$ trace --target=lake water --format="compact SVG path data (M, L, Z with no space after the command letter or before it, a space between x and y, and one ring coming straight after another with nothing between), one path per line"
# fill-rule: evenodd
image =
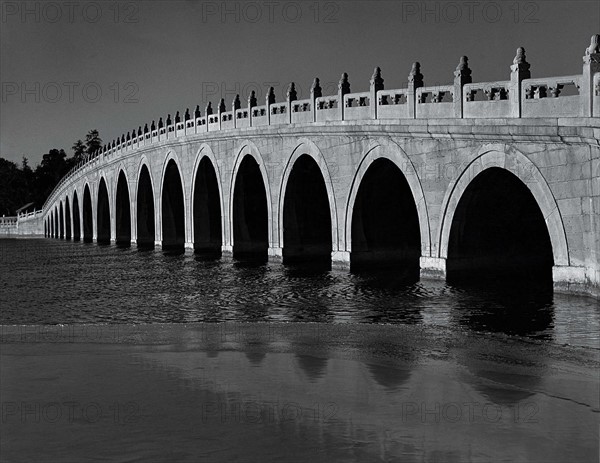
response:
M226 260L206 261L192 254L171 254L158 249L149 251L46 239L24 239L20 240L0 240L1 324L160 323L222 322L227 321L362 323L428 325L538 339L553 343L600 348L600 312L597 299L553 294L523 285L503 284L490 288L453 286L440 281L423 280L413 283L403 281L391 272L357 274L320 268L290 267L273 263L258 265Z
M598 388L600 317L597 300L558 295L516 282L490 288L455 286L437 281L406 282L390 272L353 274L349 272L274 264L245 264L228 259L207 261L195 256L44 239L0 240L0 392L2 402L0 461L109 462L293 462L482 461L531 462L598 461Z

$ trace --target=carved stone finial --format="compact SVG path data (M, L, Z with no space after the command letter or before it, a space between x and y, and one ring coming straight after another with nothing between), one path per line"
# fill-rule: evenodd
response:
M513 60L513 64L528 64L526 60L525 51L524 47L519 47L516 52L516 55Z
M311 87L311 95L315 98L321 97L322 95L322 90L320 86L320 79L316 76Z
M253 89L248 98L248 107L251 108L257 106L257 103L256 94L254 90Z
M236 94L236 95L232 103L232 107L233 111L235 111L241 108L241 104L239 94Z
M141 136L142 134L142 128L140 125L138 128L138 136Z
M158 127L159 129L163 128L164 125L162 117L159 118Z
M149 129L148 128L148 124L146 123L144 127L144 134L148 133Z
M270 87L266 95L266 105L274 104L276 102L275 98L274 89L273 87Z
M289 102L297 100L297 93L294 82L291 82L289 85L287 92L287 101L289 101Z
M226 107L224 98L221 98L218 109L219 113L227 112L226 111Z
M126 139L125 140L125 135L123 134L121 138L121 143L125 143ZM129 133L127 135L129 138Z
M206 116L212 115L213 113L212 102L209 101L206 107L205 114L206 112Z
M189 108L186 108L186 111L184 115L184 120L187 122L191 117L189 112Z
M344 72L341 76L338 85L339 90L342 95L344 95L350 93L350 84L348 80L348 74Z
M194 115L196 119L201 117L201 112L198 104L195 109Z
M155 121L154 119L151 124L151 129L152 131L156 130L156 126Z
M423 86L424 82L423 81L423 76L420 71L420 63L418 62L414 62L413 64L410 72L408 78L409 83L413 84L415 89Z
M471 83L472 80L471 75L472 72L468 65L468 57L463 55L460 59L458 64L454 73L456 79L460 79L461 84Z
M596 34L592 36L591 37L590 45L586 50L586 56L588 55L600 53L600 34Z
M522 46L517 49L516 55L513 61L513 65L511 67L512 73L517 73L520 80L527 79L531 77L530 68L530 64L526 60L525 50Z
M175 120L175 122L176 124L181 122L180 114L178 110L176 113Z
M172 121L171 116L172 115L168 114L166 124L167 122L167 126L168 126L172 125Z
M373 74L371 78L370 83L375 89L375 91L382 90L384 89L384 80L381 75L381 71L380 67L375 67Z

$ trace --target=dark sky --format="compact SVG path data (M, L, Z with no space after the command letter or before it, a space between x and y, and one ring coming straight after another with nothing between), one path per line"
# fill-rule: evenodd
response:
M582 57L592 34L600 33L600 4L597 0L539 1L298 1L127 1L62 1L1 1L0 38L2 97L0 113L0 156L17 162L25 155L33 166L52 148L63 148L71 155L71 145L95 127L105 142L158 117L200 104L202 111L209 100L215 106L223 95L229 108L235 93L240 93L244 107L249 91L255 88L261 105L268 85L275 86L277 101L283 100L288 83L295 80L301 97L306 97L314 76L320 77L324 94L333 94L341 73L348 72L352 91L366 91L374 66L381 66L386 88L404 87L413 61L420 61L426 85L451 83L460 55L468 55L474 81L507 80L517 46L525 47L533 78L582 73Z

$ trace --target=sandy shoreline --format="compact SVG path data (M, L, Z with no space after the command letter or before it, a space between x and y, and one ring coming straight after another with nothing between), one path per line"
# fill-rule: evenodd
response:
M447 461L598 461L598 376L600 351L505 336L473 333L420 325L339 325L308 323L229 323L219 324L1 326L2 461L337 461L440 460Z

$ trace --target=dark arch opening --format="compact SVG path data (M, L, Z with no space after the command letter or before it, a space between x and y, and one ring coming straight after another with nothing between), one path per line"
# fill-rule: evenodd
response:
M110 213L108 192L104 178L101 178L98 191L97 212L97 243L102 244L110 244Z
M453 219L449 235L447 269L447 279L454 282L469 281L514 280L527 281L536 280L551 285L553 260L552 246L543 215L533 195L526 185L516 176L505 169L494 167L481 172L473 179L459 200Z
M155 222L154 199L151 180L147 167L143 165L138 182L137 201L137 244L138 248L153 248L155 243Z
M71 218L70 213L71 215L70 205L68 197L66 197L65 204L65 226L66 230L65 235L66 239L70 240L71 238Z
M222 237L221 214L220 199L216 173L210 159L204 156L199 165L195 180L194 189L193 205L194 245L195 252L208 256L220 257L221 253Z
M58 209L56 206L53 214L54 220L54 231L53 236L54 238L58 238Z
M166 168L162 192L162 214L163 248L169 250L183 250L185 243L185 220L184 199L181 179L177 164L171 159Z
M91 196L88 184L86 185L84 190L83 207L83 238L84 242L93 242L93 218Z
M50 220L50 237L53 238L54 238L54 215L52 211L50 214L49 222Z
M47 219L45 219L44 222L44 236L46 237L48 236L47 231L48 231L47 228Z
M419 263L421 251L421 242L418 213L412 192L406 179L400 169L391 160L379 158L370 165L360 183L353 210L351 227L352 237L351 269L355 270L392 267L401 271L401 276L413 280L419 279Z
M258 163L252 156L246 155L242 161L237 174L235 182L233 204L233 254L235 258L241 260L266 261L268 257L268 211L266 190Z
M118 178L116 200L116 244L122 246L130 246L131 242L131 215L129 194L127 182L123 171L121 171Z
M72 211L73 219L73 238L75 241L79 241L81 237L79 209L78 199L77 192L74 192L73 197Z
M332 228L329 199L325 183L318 164L311 156L304 154L297 159L292 168L286 187L283 214L283 257L284 263L307 261L331 262L332 240Z
M59 205L59 237L60 239L64 239L64 214L63 209L64 211L64 206L62 202Z

